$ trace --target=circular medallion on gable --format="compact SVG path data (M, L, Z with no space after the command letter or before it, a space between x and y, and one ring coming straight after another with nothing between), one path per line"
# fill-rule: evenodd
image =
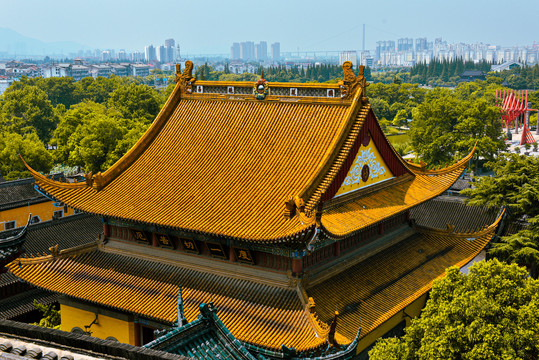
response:
M361 178L363 182L365 182L369 179L370 171L369 167L366 163L362 168L361 173Z
M362 141L362 145L365 147L367 147L369 145L370 141L370 137L368 133L366 133Z

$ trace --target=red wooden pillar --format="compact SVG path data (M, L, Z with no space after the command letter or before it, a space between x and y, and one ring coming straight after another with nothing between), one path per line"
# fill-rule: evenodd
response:
M158 247L158 242L156 234L153 231L152 234L152 246L154 247Z
M233 248L231 247L229 247L229 259L231 262L235 262L237 261L236 256L236 255Z
M379 224L378 233L381 235L385 234L384 233L384 227L383 223L381 223Z
M340 256L341 250L340 245L341 243L342 242L338 241L334 243L334 256L336 257Z
M298 274L302 272L303 268L303 263L302 258L293 258L292 261L292 272Z
M111 236L111 227L108 223L104 223L104 236L107 238Z

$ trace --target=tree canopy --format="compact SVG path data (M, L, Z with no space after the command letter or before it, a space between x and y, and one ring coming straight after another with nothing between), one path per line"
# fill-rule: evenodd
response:
M465 359L537 359L539 355L539 290L539 281L528 277L526 270L514 264L507 265L495 259L477 263L471 267L469 275L463 275L456 266L448 269L446 277L434 283L432 291L420 318L412 320L411 325L405 329L405 335L400 338L391 338L379 340L369 354L371 360L390 360Z
M459 94L443 88L436 88L427 94L423 103L413 110L413 123L410 133L410 137L413 149L421 158L425 162L430 165L444 165L465 155L471 150L477 140L478 144L476 156L482 156L489 160L494 158L498 152L505 149L499 111L492 103L483 98L468 97L464 100L459 98Z
M479 177L474 187L463 191L468 198L468 204L478 206L486 206L490 208L498 209L505 205L509 210L510 220L520 219L529 221L529 226L515 234L501 238L499 242L493 243L490 253L502 260L509 262L514 262L522 266L527 266L533 277L539 277L539 161L537 157L512 154L501 154L499 158L485 165L494 171L494 177Z
M1 124L4 131L13 132L23 134L30 132L35 131L41 140L46 143L49 140L58 121L52 105L45 92L34 86L26 86L20 89L6 91L4 95L4 102L2 108L2 120Z

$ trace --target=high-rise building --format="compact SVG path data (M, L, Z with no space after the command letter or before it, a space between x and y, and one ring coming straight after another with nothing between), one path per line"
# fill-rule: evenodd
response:
M339 53L339 62L341 65L346 61L351 61L354 67L357 66L357 52L355 51L343 51Z
M145 47L145 60L148 62L152 62L157 60L156 51L155 47L152 45L150 45Z
M420 51L424 51L428 50L427 39L428 38L416 38L415 43L415 49L418 53Z
M164 46L162 45L158 47L157 52L157 60L161 63L165 63L169 61L167 54L167 48Z
M240 58L240 44L236 42L231 46L231 51L230 58L233 60L239 60Z
M386 41L378 41L377 44L375 54L376 58L379 59L381 58L383 53L392 52L396 51L395 50L395 41L390 40Z
M175 40L173 39L166 39L164 43L165 45L165 47L174 47L175 45Z
M127 59L127 53L123 49L118 52L117 60L118 59L120 61L126 61Z
M255 46L255 56L256 60L263 61L265 61L267 58L267 42L263 41L260 42L260 43Z
M278 42L271 44L271 52L272 58L275 62L276 61L280 60L280 43Z
M135 51L130 55L131 61L136 62L142 62L144 59L144 54L138 51Z
M398 52L405 51L412 51L413 49L413 39L411 38L402 38L397 40L397 50Z
M240 58L247 61L252 60L256 57L254 55L255 50L254 43L255 42L249 41L245 42L240 43Z

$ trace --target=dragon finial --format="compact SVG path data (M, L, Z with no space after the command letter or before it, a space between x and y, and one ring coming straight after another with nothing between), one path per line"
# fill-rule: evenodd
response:
M192 76L193 66L193 62L189 60L185 62L185 69L181 73L181 65L179 64L176 65L176 71L175 82L180 83L180 87L183 92L191 93L193 83L197 80Z
M370 84L366 82L364 74L364 70L365 66L361 64L358 68L359 72L358 76L355 75L353 69L353 64L349 61L345 61L342 66L344 75L344 79L338 83L341 90L341 98L347 100L352 99L356 92L358 88L362 88L363 97L365 97L365 91L367 86Z

